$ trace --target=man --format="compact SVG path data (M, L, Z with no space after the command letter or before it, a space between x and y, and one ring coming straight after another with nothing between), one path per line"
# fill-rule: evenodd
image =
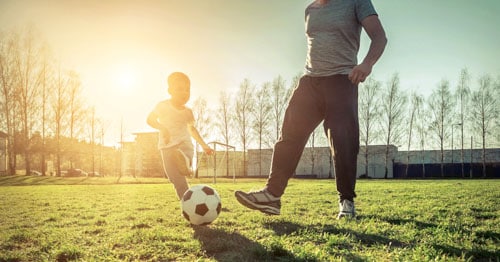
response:
M261 190L247 193L240 191L235 192L236 199L246 207L272 215L279 215L281 206L280 198L284 193L285 189L297 166L309 136L322 121L333 155L337 189L340 198L338 218L356 216L354 203L355 191L357 157L359 150L358 96L358 84L368 77L374 65L382 54L387 42L384 29L370 0L315 0L305 10L306 33L308 50L306 61L305 74L301 78L290 99L285 115L280 138L274 148L270 174L266 186ZM362 27L366 31L371 41L369 50L362 62L358 65L357 58Z

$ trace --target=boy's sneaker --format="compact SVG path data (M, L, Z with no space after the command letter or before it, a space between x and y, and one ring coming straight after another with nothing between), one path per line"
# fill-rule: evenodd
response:
M240 203L245 206L251 209L258 210L266 214L271 215L280 215L280 211L281 205L280 197L275 197L269 192L265 189L258 191L254 191L247 193L240 191L235 191L235 196Z
M179 149L176 149L171 155L175 164L178 169L179 173L183 176L191 176L192 174L192 170L190 166L190 161L188 157Z
M343 199L339 204L339 213L337 219L340 219L344 217L349 218L354 218L356 215L354 202L346 199Z

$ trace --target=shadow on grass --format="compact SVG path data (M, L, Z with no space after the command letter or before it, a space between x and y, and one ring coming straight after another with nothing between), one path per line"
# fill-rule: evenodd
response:
M215 259L217 261L305 261L305 260L298 258L277 243L273 243L268 247L251 240L236 232L229 232L219 229L213 229L207 226L193 226L194 231L194 238L198 239L201 242L203 250L207 257Z
M394 247L402 247L410 245L400 241L396 239L386 237L381 235L362 233L353 230L341 228L338 228L333 225L321 225L303 226L295 223L285 222L272 222L267 224L267 227L275 231L277 235L281 236L290 234L294 232L300 233L301 229L305 232L315 232L318 234L325 233L341 235L349 235L354 237L358 241L368 246L380 244L383 245L390 245Z
M370 215L361 215L356 217L360 220L365 219L367 219L382 220L391 224L396 225L401 225L410 223L415 225L419 230L436 228L439 226L433 223L425 222L424 222L411 219L395 218L391 218L382 216Z
M433 248L451 256L461 257L464 255L468 258L478 259L497 260L500 258L500 252L494 252L478 247L470 249L462 248L458 248L453 246L440 244L432 244ZM450 232L456 231L456 228L425 222L410 219L381 217L381 216L366 215L359 218L365 218L369 219L382 220L394 225L412 224L419 230L427 229L432 231L439 228L443 228ZM476 231L475 234L477 238L476 242L484 242L487 240L498 243L500 239L500 234L492 231ZM465 234L472 234L472 231L461 228L460 230Z
M327 233L336 234L351 235L364 244L369 245L383 243L381 244L393 245L401 242L394 240L374 235L359 233L351 230L339 229L331 225L318 225L304 226L299 224L288 222L273 222L265 223L264 227L271 229L279 236L284 236L292 234L301 235L303 231L305 235L313 233L316 235ZM351 243L340 243L334 246L330 245L331 250L327 251L332 255L340 257L347 261L363 261L363 259L355 254L351 253L352 245Z

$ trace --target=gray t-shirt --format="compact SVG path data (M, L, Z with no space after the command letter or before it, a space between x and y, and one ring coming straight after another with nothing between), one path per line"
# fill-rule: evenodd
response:
M305 25L308 49L305 70L305 75L316 76L326 76L340 74L349 74L353 67L357 65L357 56L359 49L361 29L361 21L368 16L377 14L372 4L371 0L330 0L324 5L315 7L314 2L308 6L305 11Z

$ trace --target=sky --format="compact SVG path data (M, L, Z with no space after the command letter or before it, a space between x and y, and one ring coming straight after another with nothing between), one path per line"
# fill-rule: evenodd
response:
M83 92L89 104L95 106L97 115L106 122L106 143L119 142L121 124L126 138L131 139L134 132L151 131L144 120L157 102L168 97L166 79L172 71L183 71L191 77L192 101L199 97L205 98L211 107L216 105L221 91L234 92L245 78L258 86L280 75L289 82L295 76L303 72L306 53L304 26L304 10L311 0L198 0L192 1L161 0L0 0L0 31L17 30L32 23L47 42L63 68L76 71L81 77ZM401 88L405 90L415 90L427 96L444 79L449 81L451 88L455 86L461 69L467 68L472 75L474 84L479 76L490 74L495 77L500 76L500 0L495 0L372 0L386 31L388 42L385 52L374 68L371 76L385 84L394 73L399 73ZM369 39L363 31L359 59L363 58L369 46Z

